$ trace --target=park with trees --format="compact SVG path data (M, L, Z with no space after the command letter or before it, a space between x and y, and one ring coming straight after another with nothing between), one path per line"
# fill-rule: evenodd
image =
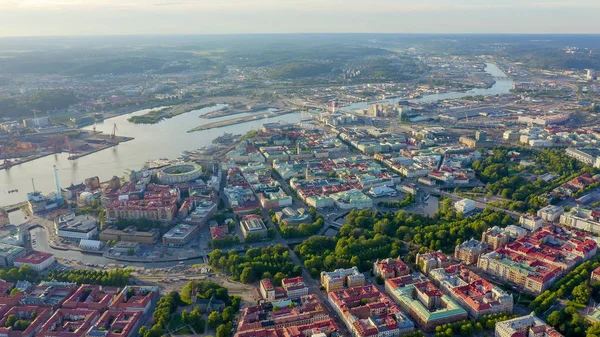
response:
M514 223L514 219L503 212L485 210L481 213L471 217L466 218L461 214L457 214L449 202L445 202L435 216L430 217L419 214L412 214L404 211L383 213L366 209L361 211L353 210L346 216L346 223L335 237L331 238L314 236L307 239L295 247L295 251L301 259L313 277L317 277L321 271L356 266L362 271L370 270L375 260L392 256L406 255L400 253L409 252L408 257L414 256L419 249L426 250L441 250L447 253L453 252L455 246L473 237L481 237L482 233L490 227L497 226L504 227ZM409 257L409 263L414 263L413 259Z
M57 271L50 271L46 278L48 280L64 282L69 282L79 284L95 284L105 286L117 286L121 287L129 284L131 270L126 270L119 269L110 271L94 270L79 270Z
M528 212L534 214L541 208L547 205L547 201L539 196L552 190L562 184L584 173L596 174L596 170L592 167L567 156L563 149L549 149L535 150L520 148L497 147L492 150L492 154L484 159L476 160L472 165L478 179L486 184L487 194L499 196L507 201L500 206L506 207L514 211ZM547 181L540 178L534 179L530 178L548 173L559 175L555 180ZM532 166L520 164L523 159L533 162Z
M212 251L209 255L209 264L214 268L228 273L232 275L232 279L246 284L254 282L266 276L273 275L280 273L285 277L300 276L302 271L301 267L293 264L290 258L288 248L282 245L276 245L263 248L254 248L248 249L244 255L234 251L225 252L218 249Z

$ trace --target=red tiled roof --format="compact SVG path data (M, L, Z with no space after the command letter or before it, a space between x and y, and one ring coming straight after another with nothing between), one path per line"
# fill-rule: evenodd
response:
M53 254L43 252L33 251L32 251L27 254L14 260L14 262L20 263L33 264L35 265L40 264L53 257Z

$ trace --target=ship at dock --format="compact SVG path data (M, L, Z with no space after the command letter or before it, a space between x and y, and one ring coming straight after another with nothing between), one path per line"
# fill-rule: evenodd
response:
M213 144L222 145L232 145L233 142L237 141L240 136L241 135L235 135L231 133L224 133L223 135L215 138L212 142Z

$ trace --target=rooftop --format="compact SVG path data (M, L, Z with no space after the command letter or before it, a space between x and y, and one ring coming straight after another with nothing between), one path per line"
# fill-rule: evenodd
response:
M178 224L163 235L164 238L173 239L180 238L184 238L193 233L196 228L197 230L197 226L193 225L182 224Z
M15 263L34 264L40 264L52 258L53 258L53 254L42 252L35 251L31 251L25 255L14 260Z
M78 337L83 337L92 324L100 315L98 311L85 309L69 309L61 308L54 313L47 322L43 324L37 336Z
M0 243L0 257L3 258L14 256L20 254L23 250L24 252L25 248L18 246L11 245L2 243Z

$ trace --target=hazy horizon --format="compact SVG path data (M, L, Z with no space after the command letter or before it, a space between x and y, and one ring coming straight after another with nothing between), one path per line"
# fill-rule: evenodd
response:
M0 37L21 36L145 35L281 34L298 33L396 33L421 34L600 34L600 21L596 19L600 10L600 0L538 0L527 3L517 0L498 0L493 2L482 0L424 0L420 1L394 0L361 1L357 0L234 0L228 1L204 0L0 0Z

